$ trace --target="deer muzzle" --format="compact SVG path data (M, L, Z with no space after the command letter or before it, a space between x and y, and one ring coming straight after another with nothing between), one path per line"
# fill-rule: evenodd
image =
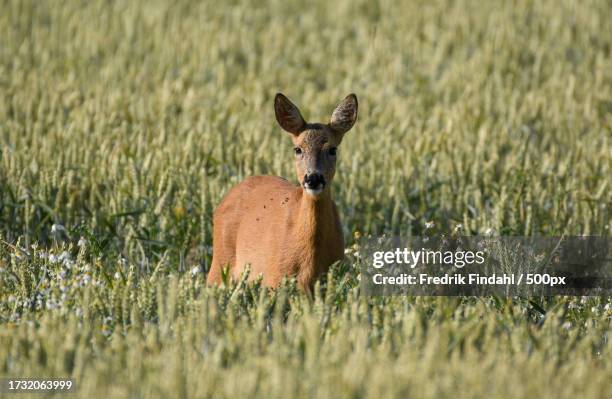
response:
M305 189L308 193L312 195L316 195L320 194L323 190L326 184L325 178L322 174L318 173L305 174L303 181L303 185Z

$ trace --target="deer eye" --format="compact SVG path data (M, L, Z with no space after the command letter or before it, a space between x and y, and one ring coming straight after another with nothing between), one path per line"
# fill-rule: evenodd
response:
M298 147L295 147L294 150L296 156L298 156L302 154L302 149Z
M329 149L329 154L332 156L336 156L337 152L337 147L333 147Z

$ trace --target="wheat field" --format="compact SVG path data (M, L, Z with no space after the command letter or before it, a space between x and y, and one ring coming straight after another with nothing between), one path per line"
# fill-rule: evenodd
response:
M558 236L610 234L612 127L612 4L608 1L341 1L118 1L0 0L0 377L71 377L77 382L77 397L147 398L152 397L288 397L549 398L606 398L612 387L611 327L611 297L497 298L365 297L359 289L359 238L367 235L445 233ZM212 257L212 212L226 192L245 177L258 174L280 175L294 180L292 143L274 120L273 97L279 90L294 100L308 121L326 123L336 103L351 91L359 97L359 120L340 146L338 170L332 190L343 224L348 256L316 287L313 299L297 291L292 280L273 292L241 281L212 289L203 284Z

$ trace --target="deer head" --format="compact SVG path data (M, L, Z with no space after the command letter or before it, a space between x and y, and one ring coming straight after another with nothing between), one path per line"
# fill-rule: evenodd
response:
M329 192L329 188L335 173L337 150L345 133L351 129L357 119L358 103L355 94L351 94L344 98L334 110L328 123L307 123L302 116L298 108L284 94L278 93L274 103L276 118L280 126L286 131L291 134L294 147L296 172L301 185L306 193L316 199L324 193Z

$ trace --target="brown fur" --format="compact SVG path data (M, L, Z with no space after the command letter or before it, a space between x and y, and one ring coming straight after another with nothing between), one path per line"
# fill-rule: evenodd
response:
M335 157L329 150L339 145L345 132L353 126L357 113L357 101L354 95L348 96L336 109L329 124L307 124L295 106L285 97L279 94L275 100L275 110L279 124L292 134L294 146L302 151L296 155L296 170L300 185L296 187L280 177L264 176L249 177L230 191L216 210L213 217L213 260L207 283L218 285L221 281L222 268L228 266L232 278L238 278L248 264L251 268L250 280L262 273L264 286L276 287L285 276L296 276L299 286L305 290L310 290L318 277L326 273L330 265L344 257L344 244L339 216L330 192L330 185L335 173ZM327 183L320 194L314 196L303 188L303 176L314 171L323 174Z

